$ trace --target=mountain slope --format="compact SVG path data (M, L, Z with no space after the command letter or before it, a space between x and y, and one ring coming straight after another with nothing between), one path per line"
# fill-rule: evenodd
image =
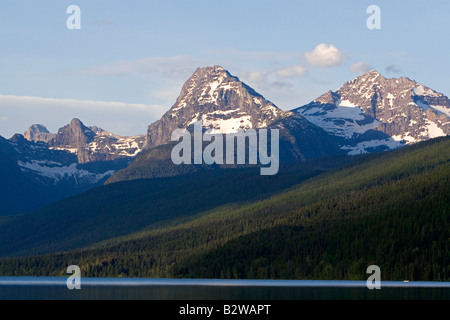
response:
M7 140L0 136L0 175L2 179L0 186L0 202L2 203L0 212L0 216L7 214L22 212L25 212L32 209L37 202L38 206L45 197L41 194L37 197L31 196L39 191L38 185L34 184L23 175L18 164L17 153L14 149L13 145ZM28 194L27 201L23 201L24 196Z
M446 96L408 78L388 79L375 71L371 71L346 83L335 92L329 91L308 104L294 110L329 133L341 139L341 148L351 154L355 154L393 149L412 143L450 134L450 101Z
M224 134L235 133L239 130L258 129L278 129L280 133L280 162L300 162L311 159L344 153L339 149L335 138L326 133L323 129L307 121L304 117L289 111L283 111L219 65L197 69L194 73L185 83L174 105L157 121L150 125L148 129L145 149L129 167L115 174L108 182L148 178L159 176L169 176L202 170L211 169L211 167L186 165L175 166L171 162L170 154L173 144L169 144L173 131L179 128L185 128L189 131L193 132L193 124L198 121L202 121L203 131L210 130L211 133L219 133Z
M0 208L0 216L30 212L58 200L86 190L94 186L103 184L116 170L124 168L128 163L119 160L106 162L95 162L84 164L78 164L76 155L66 151L49 149L47 145L41 142L33 142L26 140L21 134L17 134L8 140L0 137L0 200L2 204Z
M326 279L366 279L366 268L373 263L381 267L383 280L449 280L450 270L448 259L448 213L450 209L450 137L431 140L388 153L363 157L340 168L309 179L290 189L269 198L238 205L217 206L214 210L199 211L197 215L174 219L152 225L145 230L99 243L88 248L59 254L28 258L0 259L0 269L3 275L63 275L68 264L80 264L85 275L94 276L202 277L239 278ZM40 269L29 268L39 263ZM185 200L177 197L172 202ZM210 192L223 192L224 188ZM135 181L127 185L143 183ZM259 184L251 184L251 190ZM6 221L0 228L10 223Z
M125 168L141 150L145 140L145 136L128 137L120 137L96 127L86 127L80 120L75 118L69 124L58 130L56 134L50 133L44 125L34 124L23 135L17 134L8 140L0 138L0 156L3 160L0 166L0 197L1 202L0 211L0 216L30 212L53 202L102 184L117 170Z
M336 159L332 159L282 167L276 176L260 176L258 168L238 168L226 170L213 170L180 176L121 182L95 188L70 198L59 201L35 212L19 216L0 227L0 256L51 252L82 247L93 243L140 230L150 225L180 217L185 217L203 212L225 204L250 201L254 199L262 198L285 189L310 177L350 160L349 156Z

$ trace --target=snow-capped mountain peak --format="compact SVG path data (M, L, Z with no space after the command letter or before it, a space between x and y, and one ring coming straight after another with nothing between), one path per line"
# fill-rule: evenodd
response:
M149 147L167 143L173 130L180 128L187 128L197 121L202 121L204 129L211 129L215 133L228 133L235 132L240 129L244 130L252 128L264 128L277 119L286 117L291 114L280 109L230 73L221 66L211 66L210 67L198 68L183 86L180 94L175 103L161 119L149 126L147 137L147 146Z
M367 73L347 82L336 91L329 91L308 104L293 110L308 119L308 120L341 139L341 148L347 150L349 154L356 154L397 148L407 144L450 134L450 100L445 96L407 77L387 79L374 70Z

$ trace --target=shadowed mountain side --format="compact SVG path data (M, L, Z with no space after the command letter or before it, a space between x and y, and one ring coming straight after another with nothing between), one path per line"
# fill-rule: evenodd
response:
M276 176L261 176L258 168L239 168L219 170L210 170L169 177L120 182L106 185L55 203L33 213L19 216L0 226L0 256L37 254L77 248L89 245L99 241L144 229L150 225L180 217L187 217L226 204L237 202L246 202L263 198L281 191L340 164L350 161L351 157L345 156L339 158L282 167Z
M68 223L63 211L50 216L43 212L39 232L47 232L45 241L26 246L18 224L27 226L27 220L0 221L1 244L10 243L9 250L37 249L41 251L56 250L55 240L67 247L70 243L68 238L61 242L61 231L50 226L54 219L61 223L67 237L72 237L72 247L83 238L93 242L112 220L122 231L138 222L160 221L136 232L100 242L85 248L41 256L0 259L0 275L47 275L64 276L68 264L76 264L82 267L83 275L97 277L141 277L253 279L316 279L365 280L367 266L375 264L381 267L383 280L448 281L450 273L448 258L448 229L450 162L450 137L434 139L398 150L381 154L352 157L353 161L341 167L308 179L283 191L280 182L296 180L301 167L275 176L245 176L251 171L237 169L212 171L190 176L192 180L185 189L178 185L168 193L165 182L171 179L155 179L159 183L149 193L143 192L147 180L113 184L97 190L103 190L104 198L90 204L92 209L101 205L109 209L108 214L99 214L96 210L85 214L87 197L77 200L80 213L71 215L72 224L84 224L78 235ZM281 190L270 197L255 197L247 202L229 203L244 195L248 199L264 190ZM193 213L199 199L203 204L215 202L214 209ZM140 192L141 208L136 207L133 195ZM151 202L154 215L152 219L145 210ZM13 228L21 234L10 234L6 240L5 232ZM138 209L139 212L125 210L121 203L128 203L128 209ZM28 233L28 241L35 241L34 234ZM159 196L165 197L165 202L160 202ZM65 209L72 207L65 201ZM63 222L56 214L63 214ZM228 177L225 172L237 174ZM122 193L115 188L122 186Z

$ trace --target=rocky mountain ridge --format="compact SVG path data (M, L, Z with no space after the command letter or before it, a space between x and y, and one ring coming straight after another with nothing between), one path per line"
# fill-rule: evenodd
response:
M351 154L355 154L394 149L412 143L450 134L450 100L445 96L415 81L405 77L388 79L373 70L346 83L334 92L330 90L310 103L306 105L293 110L321 128L340 139L340 148Z
M108 161L120 159L133 158L141 151L145 143L145 136L143 135L128 137L119 136L95 126L91 127L86 127L79 119L75 118L69 124L59 129L56 134L49 133L46 127L40 124L34 124L23 134L28 141L41 142L47 145L50 149L59 150L64 150L77 155L78 163L87 163L97 161Z
M3 205L0 209L0 215L7 215L21 213L34 210L44 205L102 184L115 172L128 166L142 149L146 136L126 137L120 137L97 127L86 127L80 120L75 118L67 125L59 129L57 133L50 133L44 125L34 124L23 134L16 134L9 139L0 138L0 157L4 160L0 168L0 174L2 178L0 186L0 199ZM22 197L26 197L27 201L22 201Z
M146 147L153 147L169 142L171 134L177 128L189 128L195 121L202 121L204 129L212 129L212 133L231 133L252 128L265 128L275 120L288 117L292 113L283 111L220 66L213 66L197 69L191 77L185 82L175 103L159 120L150 125L148 129Z
M18 181L29 181L38 191L41 186L68 190L68 194L108 182L177 175L202 170L204 166L185 168L173 164L170 159L170 138L173 131L179 128L193 129L194 122L202 121L204 131L209 129L213 133L233 133L239 130L256 129L280 129L280 162L289 163L345 154L353 155L394 149L412 143L450 134L450 100L444 95L409 78L387 79L374 70L345 83L335 91L328 91L310 103L290 111L282 110L219 65L197 69L184 85L175 103L160 119L149 125L147 134L133 137L121 137L95 126L85 126L77 117L53 134L42 124L33 124L23 135L18 134L9 139L0 139L0 153L5 162L2 174Z

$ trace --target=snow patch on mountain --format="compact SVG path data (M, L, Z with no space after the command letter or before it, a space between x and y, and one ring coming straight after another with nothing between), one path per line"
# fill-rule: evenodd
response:
M426 126L423 128L425 129L422 133L423 136L430 139L442 136L446 136L444 132L434 121L426 120Z
M430 108L434 109L435 111L438 115L442 113L446 115L448 117L450 117L450 108L446 107L447 106L435 105L430 105L425 102L421 100L417 100L415 103L418 107L424 111L426 111Z
M380 139L365 141L359 143L354 146L343 146L342 149L347 150L349 155L356 155L368 153L372 152L382 147L383 151L387 149L395 149L400 147L404 145L403 141L398 141L393 138L388 138L386 139Z
M302 110L299 113L312 123L322 128L326 131L335 135L345 138L352 138L356 132L359 134L375 128L379 125L379 121L375 121L365 124L359 124L366 118L361 108L347 100L342 100L337 106L333 106L328 108L324 108L320 105L309 107Z
M49 147L50 150L56 150L65 151L69 152L73 154L77 154L78 150L78 148L64 147Z
M33 159L31 162L25 162L19 161L18 164L23 172L32 171L37 174L44 177L54 180L54 185L55 184L64 179L72 177L77 181L79 180L83 180L83 182L97 183L104 178L111 176L115 171L113 170L109 170L103 173L93 173L86 170L77 168L78 164L74 163L68 166L60 165L62 164L52 161L42 160L38 161Z
M427 95L425 96L439 97L440 95L440 94L431 89L426 87L422 85L418 85L412 89L413 94L418 96L422 96Z
M211 129L210 134L220 133L224 134L229 133L235 133L239 130L246 130L252 128L251 117L252 116L246 115L239 118L221 119L207 119L207 115L203 115L202 118L203 126Z

